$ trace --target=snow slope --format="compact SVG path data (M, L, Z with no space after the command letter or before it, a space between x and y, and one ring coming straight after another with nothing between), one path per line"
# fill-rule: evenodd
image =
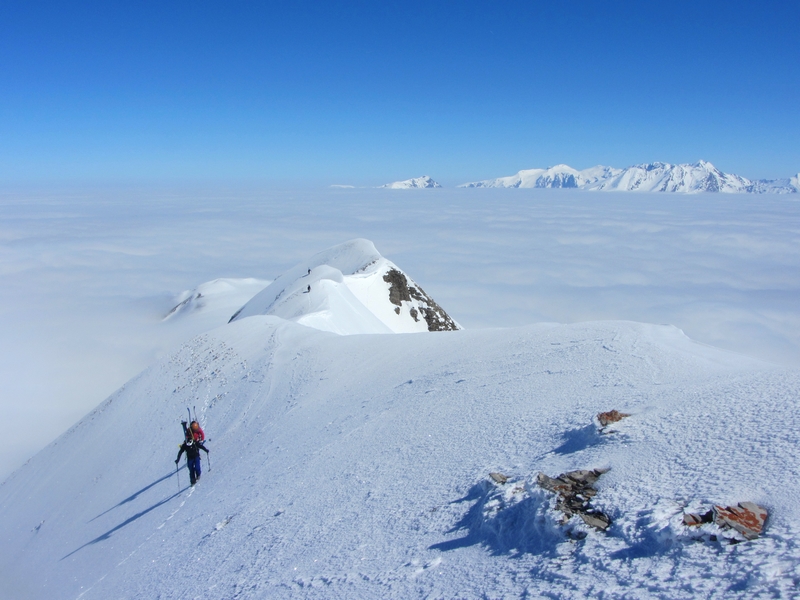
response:
M460 329L459 325L414 282L393 263L381 256L370 240L356 239L330 248L297 265L282 275L234 314L231 321L255 315L273 315L325 331L329 331L343 335L373 333L406 333Z
M752 181L740 176L721 172L709 162L701 160L693 164L672 164L659 162L636 165L622 169L599 166L580 171L563 164L545 169L522 170L515 175L464 184L458 187L543 188L576 188L609 191L634 191L691 193L706 192L741 193L798 193L797 177L784 180L764 180Z
M164 318L164 322L176 327L188 320L193 321L193 327L203 327L194 334L203 332L225 323L230 319L230 315L237 311L253 297L269 285L271 281L254 278L220 278L201 284L191 290L184 291L175 298L175 304Z
M421 177L390 183L379 186L380 188L397 189L424 189L439 188L442 186L430 177L426 175Z
M139 375L0 485L0 579L6 594L30 599L183 598L340 598L659 597L663 598L791 596L800 582L800 480L796 458L800 375L692 342L674 327L613 322L392 336L338 336L271 316L252 316L203 334ZM771 511L765 536L739 545L695 541L679 521L685 504L758 501ZM575 524L559 526L551 497L535 487L535 475L604 466L612 469L599 480L595 505L612 515L613 524L605 535ZM211 465L195 488L188 488L185 468L176 476L173 463L186 406L194 405L210 440ZM592 415L613 408L633 413L609 435L597 435ZM486 477L491 470L506 473L511 483L498 488ZM587 534L581 541L566 536L567 529Z

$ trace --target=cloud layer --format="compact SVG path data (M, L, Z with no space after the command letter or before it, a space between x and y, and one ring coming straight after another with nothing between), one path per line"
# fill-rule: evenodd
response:
M80 190L69 193L5 192L0 197L0 326L0 417L7 425L0 449L0 479L138 372L180 342L187 331L161 322L176 294L218 277L254 277L268 280L320 250L354 237L371 238L380 252L415 278L424 289L466 328L508 327L542 321L572 322L605 318L676 324L695 340L784 364L800 366L800 203L783 197L713 196L696 197L641 194L592 194L562 190L427 190L398 193L385 190L341 189L313 191L273 191L238 189Z

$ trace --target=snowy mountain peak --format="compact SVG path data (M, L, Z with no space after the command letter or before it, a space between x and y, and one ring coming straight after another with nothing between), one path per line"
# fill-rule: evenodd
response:
M694 193L703 192L745 193L751 191L752 183L747 179L734 175L721 172L709 162L701 160L693 164L673 164L659 162L635 165L624 169L616 175L594 184L591 189L614 191L648 191Z
M462 328L409 277L393 263L382 257L370 240L355 239L325 250L290 269L241 308L230 320L234 321L256 315L269 315L276 316L318 329L343 335L374 333L405 333L456 330Z
M617 191L677 192L686 193L711 192L734 193L795 193L799 191L798 178L779 180L766 180L752 181L737 175L724 173L708 161L700 160L692 164L673 164L661 162L637 164L624 169L600 166L578 171L563 163L546 169L532 169L519 171L516 175L463 184L458 187L543 188L576 188L592 190Z
M421 177L390 183L380 186L380 188L395 189L422 189L441 188L442 186L437 182L433 180L430 176L425 175Z
M545 169L535 169L521 170L515 175L493 179L463 184L458 187L479 188L502 187L500 188L583 188L601 179L615 174L620 171L609 167L599 166L582 171L578 171L565 164L559 164Z

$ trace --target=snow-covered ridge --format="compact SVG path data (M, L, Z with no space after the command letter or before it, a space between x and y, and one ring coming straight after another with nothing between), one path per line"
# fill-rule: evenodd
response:
M710 162L702 161L689 165L684 164L674 165L667 163L655 163L632 166L608 178L591 185L589 189L616 191L648 191L692 193L699 192L715 192L742 193L752 191L752 182L740 176L724 173L715 168Z
M181 318L199 313L224 312L230 313L240 307L268 285L271 281L253 278L219 278L202 284L191 290L186 290L176 297L176 304L163 319L166 321Z
M544 169L532 169L519 171L516 175L463 184L458 187L477 188L501 187L508 188L583 188L620 174L621 170L608 167L599 166L581 171L572 168L564 164L560 164Z
M674 327L615 322L477 330L425 336L335 336L274 317L253 316L192 339L136 377L0 485L0 597L37 600L129 598L278 599L353 598L597 597L599 590L614 590L608 597L709 598L795 597L799 564L800 482L793 476L799 416L796 407L800 376L693 342ZM770 509L765 535L751 542L695 541L703 533L684 525L683 514L709 504L727 505L750 500ZM598 484L591 504L612 518L608 532L594 531L575 516L565 523L553 495L537 486L538 475L610 467ZM187 406L192 407L210 440L200 483L190 488L185 465L174 465ZM614 407L631 415L606 436L597 431L591 416ZM491 471L507 475L507 483L492 483Z
M580 171L563 164L543 169L523 170L514 175L463 184L458 187L477 188L571 188L608 191L635 191L692 193L705 192L740 193L797 193L800 189L800 174L789 179L767 180L753 180L720 171L709 162L701 160L693 164L672 164L659 162L635 165L624 169L602 166L598 166Z
M184 291L173 298L173 305L158 325L160 344L159 352L163 352L176 345L199 334L223 325L229 321L230 315L239 309L253 297L270 284L271 281L253 278L219 278L201 284L192 289Z
M231 317L233 321L256 315L273 315L311 327L344 335L374 333L404 333L457 330L461 327L415 282L392 262L382 257L373 244L366 239L355 239L333 247L314 256L290 269L253 298Z
M422 189L441 188L442 186L437 182L433 180L430 176L425 175L421 177L390 183L380 186L380 188L395 189Z

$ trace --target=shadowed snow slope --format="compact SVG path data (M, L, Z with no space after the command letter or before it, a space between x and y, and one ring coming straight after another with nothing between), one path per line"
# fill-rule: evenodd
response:
M382 257L370 240L356 239L328 249L297 265L282 275L245 305L232 317L232 321L255 315L273 315L311 327L344 335L372 333L409 333L427 331L457 330L461 328L419 286L390 261Z
M16 598L44 599L171 598L323 598L644 597L664 598L790 596L800 580L800 480L796 459L800 415L796 409L800 375L692 342L674 327L612 322L452 332L432 335L338 336L271 316L251 316L203 334L140 374L0 485L0 586ZM552 509L552 499L533 485L537 471L554 475L574 468L611 467L599 482L593 503L614 521L606 534L588 531L581 541L568 540ZM693 542L680 522L682 504L694 500L727 504L750 499L771 510L765 536L736 546ZM198 485L189 489L185 467L177 476L173 462L181 436L180 419L193 404L209 439L211 462ZM611 436L587 433L593 414L614 408L633 414ZM505 491L488 484L489 471L502 471L516 484Z

